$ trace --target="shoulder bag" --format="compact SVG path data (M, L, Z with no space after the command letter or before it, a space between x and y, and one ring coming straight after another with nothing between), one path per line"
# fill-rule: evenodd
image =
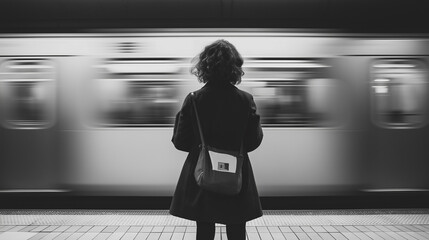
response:
M236 151L223 150L206 145L203 134L194 97L194 93L191 93L191 97L201 140L200 150L197 164L194 172L194 176L198 186L208 191L226 195L236 195L240 193L242 185L242 169L244 157L243 150L243 140L241 141L240 150Z

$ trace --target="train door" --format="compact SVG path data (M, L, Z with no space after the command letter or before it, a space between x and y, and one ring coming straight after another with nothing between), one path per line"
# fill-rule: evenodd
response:
M417 191L429 188L429 176L426 172L429 168L429 149L426 145L429 141L428 108L429 93L428 84L428 70L424 59L396 58L382 58L373 60L370 65L370 90L371 107L370 142L370 148L372 176L372 184L371 189L375 190L398 191Z
M55 166L54 162L55 156L56 100L56 69L53 61L45 58L24 58L20 57L12 59L1 59L0 66L0 178L0 191L12 191L43 190L55 188Z
M91 73L80 82L70 82L76 86L76 95L88 100L76 111L82 112L82 124L73 125L73 130L65 133L73 152L69 156L68 164L69 177L67 181L72 188L99 194L103 193L148 195L171 194L173 183L178 180L175 174L180 167L181 162L173 160L185 158L178 155L177 151L173 151L174 146L168 143L171 138L171 128L174 123L176 113L179 111L185 95L183 83L183 76L184 68L182 59L173 57L127 58L114 57L112 58L94 58L94 66Z
M346 95L347 86L343 80L338 77L334 67L337 63L331 56L322 58L287 58L259 57L246 59L244 69L246 73L240 87L252 94L257 105L264 131L264 140L259 150L251 153L251 159L256 159L252 163L258 182L258 189L262 196L322 195L354 190L356 186L355 152L352 140L354 134L347 125L344 113L350 97Z

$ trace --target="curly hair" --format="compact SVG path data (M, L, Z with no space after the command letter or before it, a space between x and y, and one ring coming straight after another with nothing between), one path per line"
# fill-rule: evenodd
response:
M224 82L228 82L234 85L239 84L244 73L242 69L243 61L242 57L232 44L225 40L221 39L205 47L203 51L192 60L193 64L190 72L197 77L199 82L205 83L210 82L215 82L219 83Z

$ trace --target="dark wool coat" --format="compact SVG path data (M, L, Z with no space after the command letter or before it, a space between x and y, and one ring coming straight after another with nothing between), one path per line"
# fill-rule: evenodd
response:
M195 92L195 100L206 144L215 147L228 150L239 150L242 139L244 140L245 159L243 165L243 183L241 192L235 196L221 195L203 190L195 183L194 172L199 152L200 139L190 94L186 98L180 111L176 117L172 141L177 149L189 152L178 181L170 209L170 213L175 216L195 221L212 222L225 224L242 223L262 216L262 212L253 172L247 153L256 149L261 143L263 135L260 123L260 117L256 113L256 107L252 95L237 88L231 84L214 84L209 82L199 90Z

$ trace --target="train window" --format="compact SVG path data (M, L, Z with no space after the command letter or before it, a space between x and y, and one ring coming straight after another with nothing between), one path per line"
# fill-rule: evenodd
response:
M50 60L42 59L17 59L3 62L0 66L0 95L1 119L3 124L9 128L45 128L50 126L54 123L55 109L55 80L54 65Z
M373 121L380 126L392 128L399 127L418 127L424 124L426 119L427 105L427 71L423 63L418 60L396 59L382 59L374 61L372 68L371 91L373 103L372 112Z
M340 108L335 107L338 103L337 95L340 91L337 89L338 85L337 81L329 77L329 70L330 66L325 61L316 59L293 60L289 59L248 59L244 65L245 77L242 83L244 88L253 94L260 114L262 125L266 127L272 126L289 127L324 127L336 125L338 119L336 111Z
M97 67L99 77L95 82L95 117L97 124L109 127L133 127L156 126L173 126L175 115L179 110L181 106L179 99L182 94L180 89L181 81L180 76L184 68L181 59L109 59L104 63Z

